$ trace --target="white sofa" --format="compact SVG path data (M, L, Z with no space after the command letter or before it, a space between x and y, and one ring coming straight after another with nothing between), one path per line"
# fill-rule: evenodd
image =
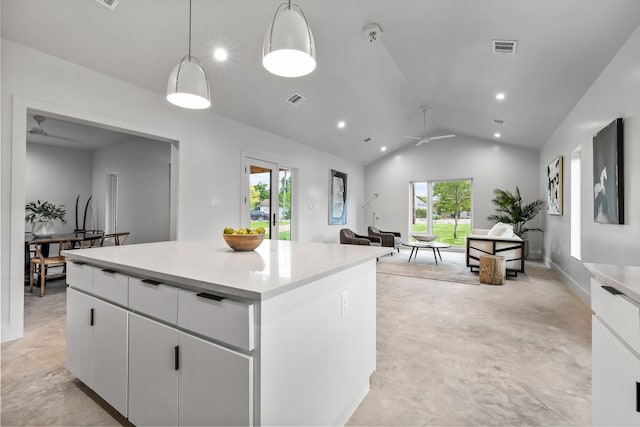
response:
M466 265L473 271L479 271L479 259L481 255L496 255L505 257L507 275L517 276L517 272L524 272L524 241L519 237L507 231L504 235L489 235L491 230L485 229L473 229L471 234L467 236L466 251Z

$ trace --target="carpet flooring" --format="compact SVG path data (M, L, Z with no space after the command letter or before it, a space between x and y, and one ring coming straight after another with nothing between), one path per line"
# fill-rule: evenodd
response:
M455 425L461 426L550 425L591 425L591 348L590 311L545 265L527 262L527 280L509 280L502 286L470 286L453 282L382 273L377 273L377 370L371 379L371 390L349 420L348 425L391 426ZM126 421L65 370L65 289L63 285L49 287L44 299L25 292L25 338L2 344L1 425L128 425ZM382 258L379 264L406 262L409 251ZM443 266L464 262L463 254L443 253ZM418 254L418 261L434 263L432 254Z

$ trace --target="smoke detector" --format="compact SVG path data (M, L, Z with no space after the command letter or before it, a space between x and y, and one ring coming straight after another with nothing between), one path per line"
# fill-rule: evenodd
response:
M362 30L363 35L368 38L368 40L372 43L378 39L382 33L383 32L380 26L376 23L372 23L365 26Z

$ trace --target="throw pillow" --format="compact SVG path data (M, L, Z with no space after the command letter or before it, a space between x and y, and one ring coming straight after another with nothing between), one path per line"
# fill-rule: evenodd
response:
M489 230L488 235L489 236L497 237L502 236L502 234L506 229L507 228L506 224L504 224L500 222L498 222Z

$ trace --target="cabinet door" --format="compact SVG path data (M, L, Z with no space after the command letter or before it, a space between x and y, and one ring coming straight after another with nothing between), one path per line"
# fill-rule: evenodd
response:
M637 406L639 397L638 382L640 382L640 359L619 341L603 324L595 315L592 322L592 343L593 347L592 386L593 393L592 410L592 425L613 425L622 426L631 425L636 426L640 425L640 413Z
M92 310L92 297L77 291L71 288L67 288L66 296L67 302L66 329L66 338L67 342L66 353L66 366L68 371L88 386L91 386L92 330L91 322Z
M205 341L187 334L179 332L180 359L179 380L179 425L253 425L253 357L239 353Z
M94 310L93 343L92 389L119 412L127 417L127 363L128 355L127 351L128 341L127 337L128 327L128 312L118 307L94 298L93 306Z
M178 344L178 332L174 329L159 323L131 313L129 321L129 420L136 425L177 425L178 419L178 377L175 358L175 349Z

